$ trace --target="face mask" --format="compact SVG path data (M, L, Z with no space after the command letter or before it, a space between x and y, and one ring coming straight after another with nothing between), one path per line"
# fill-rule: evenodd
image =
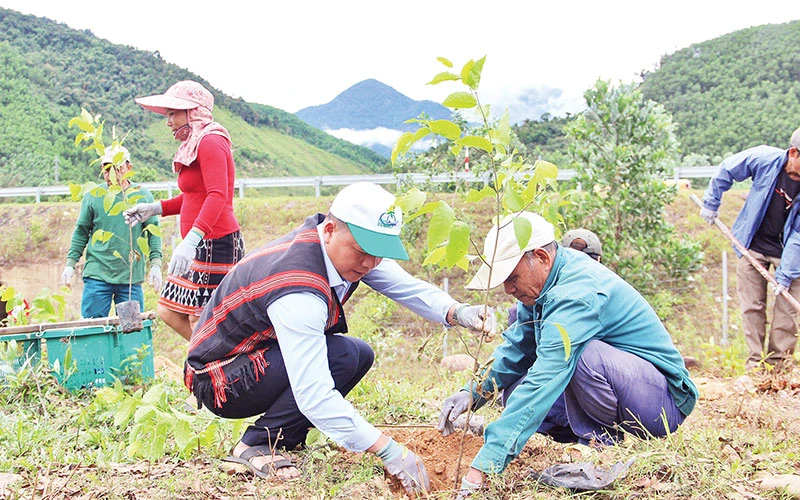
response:
M174 131L174 138L179 141L182 142L186 141L189 137L191 133L191 128L187 123L178 129Z

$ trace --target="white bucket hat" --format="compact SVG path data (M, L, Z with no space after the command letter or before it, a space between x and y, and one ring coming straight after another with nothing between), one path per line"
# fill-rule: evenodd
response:
M483 264L474 277L467 286L468 289L476 289L485 290L495 288L504 282L515 269L525 252L542 247L554 241L555 237L553 225L537 214L530 212L522 212L507 216L502 220L499 226L495 225L491 228L485 240L483 255L487 262ZM531 225L531 234L527 243L521 248L515 233L513 219L519 217L527 219ZM488 278L491 270L491 282Z

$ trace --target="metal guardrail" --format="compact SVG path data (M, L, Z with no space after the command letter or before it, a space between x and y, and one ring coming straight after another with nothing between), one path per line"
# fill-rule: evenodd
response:
M348 175L313 176L303 177L251 178L240 178L235 180L235 188L238 189L240 198L244 198L244 188L314 187L316 196L320 197L321 186L342 186L362 181L367 181L385 185L401 185L405 183L413 184L463 182L488 183L490 176L488 172L477 175L471 172L452 173L433 175L417 173ZM70 191L68 186L40 186L36 187L24 187L0 188L0 198L35 197L36 203L40 203L42 198L47 196L68 195ZM717 170L717 166L697 166L693 167L676 167L671 178L677 181L682 178L711 178ZM140 184L152 192L166 191L171 198L173 191L178 191L177 183L173 180L163 182L145 182ZM559 170L557 180L569 180L577 174L574 170Z

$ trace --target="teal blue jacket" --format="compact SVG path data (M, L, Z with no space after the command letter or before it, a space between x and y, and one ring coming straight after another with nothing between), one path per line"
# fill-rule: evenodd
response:
M634 288L606 267L580 252L559 247L551 271L539 297L532 307L517 303L517 321L503 333L504 341L493 353L494 361L483 384L481 392L473 391L476 408L485 403L487 396L525 376L499 418L486 427L484 444L472 463L472 467L487 473L500 473L519 454L527 441L539 427L555 401L570 381L585 345L594 338L649 361L666 376L675 403L685 416L692 412L698 397L698 392L685 367L682 357L673 344L669 334L649 304ZM562 332L569 337L569 351L565 347Z

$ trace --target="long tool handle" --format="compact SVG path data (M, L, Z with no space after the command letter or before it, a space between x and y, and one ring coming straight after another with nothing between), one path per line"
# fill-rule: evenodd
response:
M752 256L748 250L733 234L717 216L714 221L716 226L731 242L734 246L751 265L770 283L774 286L777 286L777 282L773 276ZM791 295L787 291L783 291L781 294L800 314L800 303ZM701 201L695 194L690 194L690 199L701 208L704 206Z

